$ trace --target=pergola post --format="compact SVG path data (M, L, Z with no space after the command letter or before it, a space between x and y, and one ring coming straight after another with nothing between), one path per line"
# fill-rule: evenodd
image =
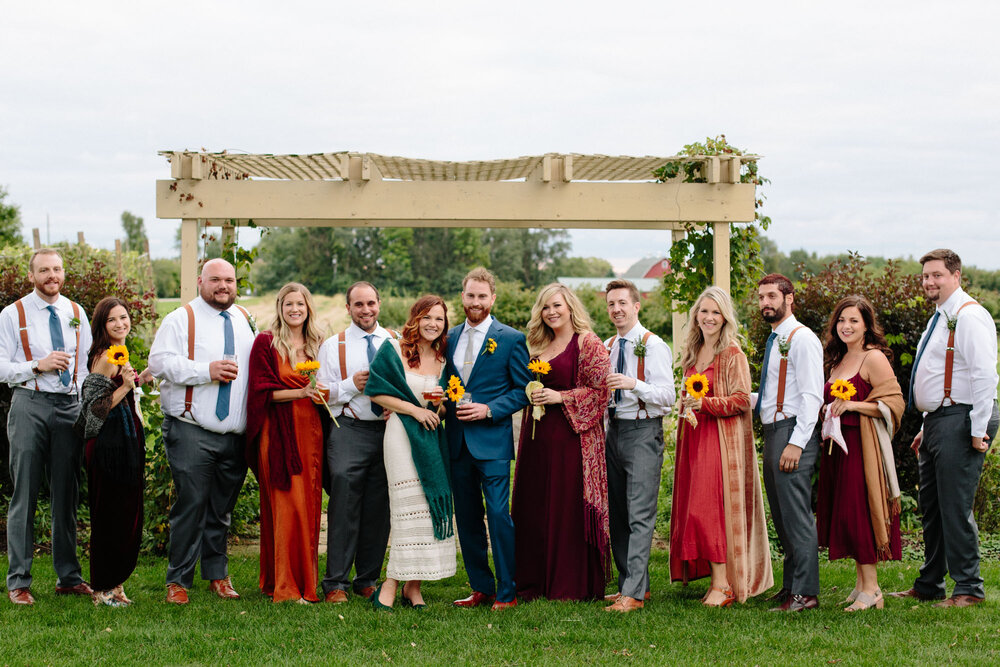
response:
M713 283L728 294L731 292L730 273L730 232L729 223L714 222L713 227Z
M676 310L678 303L675 301L671 301L670 306L672 314L672 327L673 349L675 353L675 361L680 361L676 353L686 334L687 316L687 312L680 312ZM684 239L686 233L682 230L674 229L672 232L672 245Z
M197 296L197 290L196 281L197 277L198 233L201 220L197 219L184 218L181 223L181 299L184 304Z

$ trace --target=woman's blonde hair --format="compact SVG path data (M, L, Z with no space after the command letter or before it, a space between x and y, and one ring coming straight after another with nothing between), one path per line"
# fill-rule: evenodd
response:
M276 298L276 311L275 318L270 330L273 334L272 347L276 349L281 356L294 366L295 362L295 351L291 339L291 331L282 318L282 307L284 299L290 294L297 292L301 294L305 303L307 312L303 327L303 334L305 341L305 355L310 359L315 360L324 337L315 321L315 309L311 293L303 284L291 282L284 285L279 291Z
M531 310L531 314L527 329L527 345L531 354L535 355L541 352L555 338L554 331L542 320L542 310L547 301L557 294L561 294L564 298L570 314L570 320L573 331L579 334L592 331L590 316L580 300L570 288L560 283L551 283L541 289Z
M687 334L685 338L684 351L680 362L682 372L695 364L698 354L705 343L705 338L697 322L697 315L704 299L708 298L716 303L724 319L719 338L713 351L713 356L735 343L739 344L742 338L731 298L728 293L715 286L710 286L702 292L689 312Z

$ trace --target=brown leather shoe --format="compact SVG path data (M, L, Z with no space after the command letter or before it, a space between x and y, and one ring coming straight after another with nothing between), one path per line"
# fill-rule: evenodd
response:
M623 595L619 592L618 593L610 594L604 596L604 600L608 602L615 602L619 600ZM647 590L644 595L644 601L649 601L651 597L651 593Z
M819 608L818 599L816 596L792 595L788 607L785 611L792 612L797 612Z
M16 605L25 605L30 606L34 604L34 599L29 589L30 588L19 588L8 591L8 596L11 602Z
M983 602L985 598L976 597L971 595L959 594L960 595L955 595L943 601L932 605L936 608L969 607Z
M488 595L477 591L473 591L472 595L466 598L454 601L453 605L458 607L467 608L472 608L480 606L486 606L494 604L495 599L495 595Z
M346 591L339 589L334 589L325 594L325 602L335 604L346 603L348 600L348 596Z
M767 602L775 602L781 604L783 604L790 599L792 594L790 589L788 589L783 587L774 594L764 600Z
M72 587L56 587L55 592L58 595L67 595L92 596L93 592L94 592L90 585L86 582L82 582Z
M492 605L490 610L494 611L502 610L518 606L516 598L508 602L503 602L495 601Z
M210 590L222 599L239 599L240 595L235 590L232 585L230 577L228 576L223 579L212 580L210 583Z
M376 590L376 586L368 586L354 592L359 596L365 599L370 599Z
M609 612L614 612L627 613L637 609L642 609L644 606L644 601L635 599L628 596L620 595L614 603L604 608L604 611Z
M174 583L169 583L167 586L166 602L181 605L188 604L189 601L186 589L178 584Z
M944 600L946 596L942 595L928 596L921 593L914 588L912 588L905 591L895 592L890 592L889 596L896 598L913 598L921 601Z

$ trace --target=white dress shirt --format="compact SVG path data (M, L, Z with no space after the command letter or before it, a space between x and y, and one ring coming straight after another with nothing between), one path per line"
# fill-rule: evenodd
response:
M789 349L782 414L777 419L796 417L796 423L788 443L804 449L812 436L823 401L823 390L825 382L823 368L823 351L818 337L806 326L794 333ZM774 331L778 337L772 344L770 355L764 396L755 395L757 401L761 401L760 415L762 423L767 424L776 421L777 394L779 382L780 358L779 341L788 337L794 329L803 325L791 314Z
M381 420L382 417L373 413L370 398L355 386L352 375L356 372L367 370L369 366L367 347L366 332L352 322L345 332L346 356L346 377L342 381L339 357L339 335L332 336L323 343L318 354L320 368L317 372L317 381L330 388L328 403L335 415L343 414L360 420L371 421ZM372 341L377 352L385 340L391 337L389 332L376 323Z
M156 334L149 356L149 368L153 375L163 380L160 389L161 406L165 414L197 425L209 431L220 433L244 433L246 423L246 403L250 354L255 336L244 314L234 305L228 308L234 335L235 352L239 369L236 379L231 382L229 412L226 418L220 421L215 414L220 382L212 381L209 366L211 362L223 360L225 319L218 310L209 305L199 296L190 302L195 316L195 339L194 360L188 359L188 316L185 308L181 307L166 315ZM189 385L193 387L191 417L183 412L186 390Z
M972 437L983 437L986 433L986 426L991 414L993 401L997 396L998 374L996 368L998 351L996 326L987 310L978 304L961 309L956 326L951 398L955 403L973 406L970 417ZM914 384L914 405L923 412L931 412L941 406L944 399L944 382L946 351L948 337L947 318L953 318L963 304L973 299L959 287L943 304L936 307L941 314L933 332L925 329L917 348L918 352L929 335L930 337L917 366Z
M638 358L635 354L635 344L640 342L647 331L638 321L631 330L623 336L619 336L610 349L611 372L617 372L617 363L620 345L625 345L625 368L622 374L636 379L636 387L631 390L623 389L615 413L615 419L633 419L651 417L660 417L668 414L676 399L672 367L672 353L670 347L657 335L650 336L646 343L645 368L645 381L638 379ZM640 414L638 402L641 398L646 407ZM614 338L605 341L606 348Z
M45 392L68 394L78 393L87 375L87 357L92 344L91 328L84 310L80 307L79 346L77 350L77 330L70 325L70 321L74 316L72 302L60 294L54 305L62 326L65 351L71 355L71 362L68 370L72 378L75 364L77 369L76 384L63 385L58 371L45 372L37 376L38 390ZM7 382L10 386L35 390L35 376L23 350L20 334L19 317L15 303L11 303L0 312L0 381ZM50 317L49 304L33 291L23 299L29 344L33 360L41 360L53 351L49 321Z
M468 346L469 337L468 330L471 326L473 330L472 337L472 342L475 352L474 358L477 362L483 345L493 321L492 315L488 315L486 318L474 327L466 320L456 345L454 354L452 360L456 369L461 373L465 360L466 350ZM468 369L471 375L472 369Z

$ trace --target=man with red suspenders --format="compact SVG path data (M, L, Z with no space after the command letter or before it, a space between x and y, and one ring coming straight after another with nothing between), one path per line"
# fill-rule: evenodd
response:
M53 564L57 575L56 594L90 595L92 591L81 575L81 568L77 557L76 530L79 476L83 444L72 428L79 413L79 388L87 374L86 362L91 343L91 329L84 309L60 294L64 281L62 258L56 250L38 249L29 260L29 279L35 290L0 311L0 380L9 383L13 389L8 421L8 437L10 445L10 472L14 487L7 516L7 533L9 566L6 580L9 598L14 604L31 605L35 601L30 591L36 502L43 475L47 470L49 475L52 517Z
M921 257L923 291L937 308L920 340L911 373L909 404L924 413L923 424L911 446L918 456L919 494L926 558L911 590L890 594L894 597L943 600L946 594L945 575L949 573L955 584L951 598L934 605L942 608L971 606L985 600L984 582L980 572L978 530L973 514L973 505L985 457L1000 422L997 405L997 329L990 314L961 288L961 259L951 250L937 249Z
M326 602L338 603L347 602L349 587L356 594L366 598L370 597L381 572L390 530L388 491L383 455L385 412L364 394L369 372L368 368L378 349L389 336L398 337L378 324L380 297L378 291L370 282L358 281L347 290L347 307L352 323L345 331L326 340L320 348L317 380L330 388L329 403L339 422L340 428L332 427L326 441L326 462L329 480L327 567L322 584ZM352 567L356 570L352 581L350 576Z
M613 406L609 408L609 422L606 439L606 455L608 482L611 548L618 573L618 593L606 597L612 604L604 610L626 613L642 607L649 596L648 564L656 517L664 445L662 420L675 401L671 349L666 343L639 323L640 295L632 281L618 279L608 283L605 289L609 316L618 334L605 342L614 370L608 377L608 388L614 390Z
M752 396L755 414L761 419L764 443L763 462L763 477L772 516L784 555L782 588L769 600L782 603L770 611L802 611L818 607L819 586L818 559L818 540L811 500L812 475L819 459L820 433L816 426L823 399L823 352L819 339L811 330L799 323L792 313L793 287L789 278L779 274L770 274L758 281L758 301L762 317L773 328L766 345L758 393Z
M201 578L210 581L210 590L221 599L238 599L228 573L227 540L231 516L247 472L244 440L249 357L255 335L248 312L233 303L238 295L235 268L222 258L206 262L198 279L199 297L165 316L151 347L148 369L162 381L160 391L163 414L162 432L177 496L170 510L169 564L166 575L167 602L186 605L196 566L200 562Z

